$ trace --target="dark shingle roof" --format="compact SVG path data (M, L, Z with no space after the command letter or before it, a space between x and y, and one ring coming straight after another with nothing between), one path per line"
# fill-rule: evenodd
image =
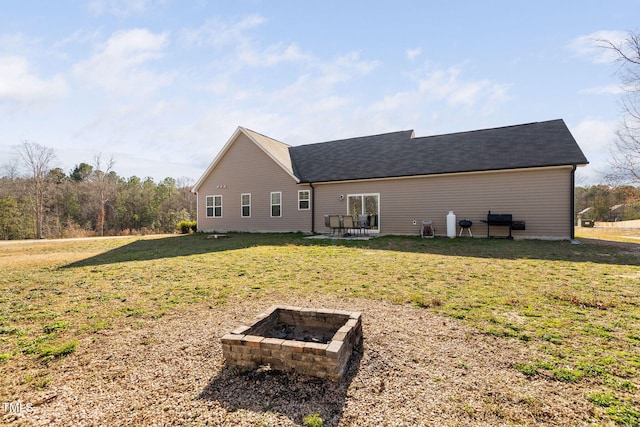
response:
M321 182L466 172L567 165L588 164L587 160L562 119L549 121L427 137L413 138L413 131L404 131L293 147L289 147L294 173L302 182Z

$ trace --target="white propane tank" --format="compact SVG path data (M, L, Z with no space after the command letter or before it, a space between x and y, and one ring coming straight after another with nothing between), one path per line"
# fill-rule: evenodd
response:
M455 238L456 236L456 216L453 211L449 211L446 218L447 230L447 236L450 238Z

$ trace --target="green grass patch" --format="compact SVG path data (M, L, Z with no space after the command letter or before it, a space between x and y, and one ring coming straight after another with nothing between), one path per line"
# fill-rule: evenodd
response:
M619 397L618 412L609 414L610 419L633 419L636 401L628 401L640 383L639 341L640 319L640 297L638 291L640 261L636 252L617 247L564 242L479 239L426 239L389 236L366 241L307 240L300 234L258 234L230 233L227 239L208 239L201 233L167 237L154 236L65 242L41 242L0 246L0 353L11 356L2 363L8 373L18 361L58 358L76 350L79 340L106 328L137 327L147 321L187 307L210 309L222 304L236 304L247 298L301 296L313 300L313 296L332 295L341 298L367 298L408 305L451 318L501 340L515 340L543 355L544 360L525 360L513 367L524 374L580 384L587 382Z
M526 376L531 377L536 376L538 373L538 369L534 364L524 363L516 363L514 366L517 371L518 369L518 371Z
M91 333L95 333L100 331L104 329L107 329L111 327L110 321L101 319L96 319L86 324L79 328L78 334Z
M324 425L324 420L321 418L319 413L312 413L314 414L306 415L303 419L303 426L306 427L323 427Z
M609 407L617 403L618 399L615 394L607 391L601 392L593 393L587 396L588 400L592 402L594 405L602 407Z
M66 356L76 351L78 346L78 340L72 340L67 342L56 345L52 345L48 344L40 347L38 352L40 358L48 360Z
M64 330L70 327L70 322L66 321L57 321L50 324L48 324L43 327L43 331L45 334L49 334Z
M572 369L564 368L560 367L553 370L552 373L554 378L559 381L566 382L576 382L584 377L584 373L581 371L576 369Z
M606 409L605 413L614 421L621 425L630 426L640 426L640 411L634 407L630 405L615 405Z

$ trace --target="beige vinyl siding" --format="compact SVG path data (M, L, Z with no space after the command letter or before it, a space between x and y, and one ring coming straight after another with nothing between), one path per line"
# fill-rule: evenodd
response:
M487 212L512 214L514 221L526 221L526 231L513 231L514 238L543 238L568 239L571 235L571 167L563 167L439 175L423 177L373 180L339 183L315 184L315 231L328 231L324 224L323 214L347 214L347 195L358 193L379 193L380 213L379 224L381 234L398 234L419 235L421 220L433 220L437 235L446 235L446 216L451 209L456 214L457 222L465 218L473 220L472 232L474 236L483 237L487 235L487 225L481 221L486 218ZM506 227L491 227L491 235L508 234ZM340 200L340 195L345 195L344 200Z
M310 189L309 185L297 185L294 179L259 147L241 132L238 137L228 148L211 172L203 181L198 189L198 229L205 232L216 231L222 232L235 231L269 232L286 231L309 231L311 227L311 219L309 211L298 211L298 189ZM208 195L222 195L224 214L222 218L206 218L205 197ZM282 192L281 217L271 217L271 192ZM251 217L242 217L241 195L251 193Z

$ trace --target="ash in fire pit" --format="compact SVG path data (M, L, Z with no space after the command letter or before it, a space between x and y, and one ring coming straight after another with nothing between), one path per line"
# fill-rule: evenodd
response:
M268 330L265 334L266 337L277 338L288 340L294 340L308 342L313 342L326 344L330 341L335 332L335 331L319 328L313 328L305 326L288 324L279 322L272 329Z
M362 336L361 313L340 310L314 309L286 306L273 306L265 313L258 315L250 326L241 326L221 338L224 356L228 365L249 368L256 368L262 365L270 365L272 369L296 372L334 380L339 380L344 374L353 349L361 345Z

